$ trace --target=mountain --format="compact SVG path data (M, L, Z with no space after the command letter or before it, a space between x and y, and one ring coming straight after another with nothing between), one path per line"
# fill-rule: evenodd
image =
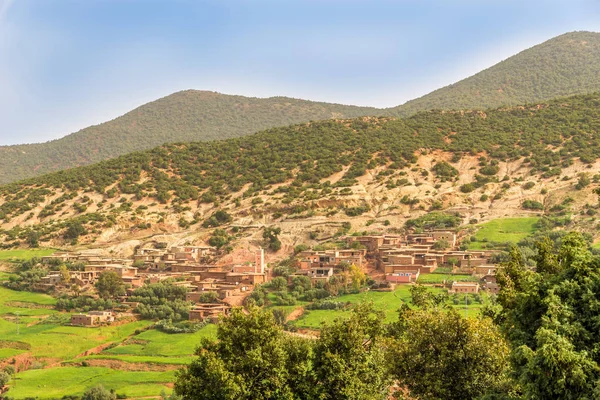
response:
M164 232L192 231L201 234L220 224L233 222L241 230L276 224L285 227L284 232L295 232L290 238L301 237L327 223L351 222L353 227L366 229L374 221L386 222L393 227L403 226L406 220L429 210L458 210L467 221L534 212L547 214L571 212L573 221L593 215L597 201L589 182L600 180L600 93L563 98L548 102L480 111L426 111L404 119L385 117L365 117L346 120L336 119L275 128L248 136L219 141L163 145L148 151L136 152L92 165L62 171L0 187L0 242L8 246L22 243L35 233L44 245L65 245L76 233L86 242L119 241Z
M57 140L39 144L0 146L0 184L22 179L68 168L90 164L135 151L150 149L165 143L177 142L218 140L246 135L276 126L333 118L350 118L365 115L376 115L382 112L378 109L308 101L283 97L259 98L226 95L213 92L189 90L176 93L147 104L111 121L87 128Z
M437 90L422 97L410 101L394 109L402 115L410 115L422 110L433 109L481 109L506 105L514 105L547 100L555 98L600 91L600 33L588 32L572 32L554 38L528 49L470 77L456 83Z
M433 109L481 109L543 101L558 97L600 91L600 33L575 32L560 36L518 54L469 78L392 109L381 109L314 102L281 97L262 99L191 90L177 93L147 104L109 122L87 128L58 140L44 143L0 147L0 183L6 183L68 168L90 164L134 151L149 149L164 143L217 140L242 136L273 127L333 118L342 119L368 115L389 116L409 116L419 111Z

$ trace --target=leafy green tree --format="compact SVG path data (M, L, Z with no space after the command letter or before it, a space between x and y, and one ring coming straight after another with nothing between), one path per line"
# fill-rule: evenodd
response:
M112 392L106 389L102 385L98 385L93 387L86 390L83 395L81 399L84 400L116 400L116 395Z
M435 400L449 399L464 400L477 398L487 392L501 391L505 388L507 377L509 348L496 326L488 319L463 318L453 309L428 308L424 309L409 309L405 306L400 312L400 320L390 326L391 338L388 346L390 350L388 355L393 374L398 381L400 387L407 389L411 397Z
M268 249L274 251L278 251L281 247L281 242L278 237L281 232L281 228L275 228L269 227L264 229L263 234L263 239L265 239Z
M315 346L314 368L320 387L320 399L340 400L344 399L363 400L388 399L391 381L383 347L384 317L383 312L374 310L370 304L361 304L356 307L348 319L338 319L333 323L322 328L320 336Z
M59 266L59 272L61 276L61 280L63 284L68 284L70 281L70 274L67 266L63 264Z
M501 310L496 317L510 341L513 350L511 358L514 377L520 385L524 398L530 399L553 398L570 399L597 398L600 386L600 355L597 350L600 346L600 325L596 322L600 303L600 260L589 253L587 240L580 233L570 233L563 237L561 247L556 251L549 240L543 240L537 243L538 254L535 258L535 271L528 269L518 249L513 250L510 259L497 277L501 288L498 297Z
M365 273L357 266L353 264L350 267L348 272L351 279L353 291L358 292L360 289L366 282L367 277Z
M441 240L437 240L433 245L433 249L440 250L444 250L449 248L450 247L450 243L447 240L443 239L439 239Z
M110 298L114 298L125 294L125 286L122 280L116 272L112 271L105 271L100 274L96 283L96 287L100 296L105 299Z
M70 222L67 226L67 229L64 234L63 237L66 239L71 239L75 242L79 237L80 236L86 234L87 232L83 225L82 226L81 222L73 221L74 222Z
M428 287L418 284L410 286L409 290L411 297L412 304L418 307L426 307L431 298L430 293L427 288Z
M175 392L185 399L287 399L293 399L292 390L288 384L287 358L283 333L270 312L251 307L247 316L241 309L234 309L229 317L221 321L218 327L217 341L204 340L196 353L198 357L186 369L178 371L176 375Z
M27 241L28 245L32 248L36 248L39 247L39 240L41 236L41 234L37 231L33 230L28 233L27 237Z
M0 388L4 387L5 386L10 382L11 376L10 374L4 371L0 371Z

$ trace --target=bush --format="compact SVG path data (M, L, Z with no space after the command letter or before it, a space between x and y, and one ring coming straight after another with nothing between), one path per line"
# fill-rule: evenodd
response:
M522 207L523 209L532 210L543 210L544 208L543 204L537 201L531 200L526 200L522 202Z
M535 185L535 183L530 181L526 183L522 186L524 190L528 190L534 187Z
M202 328L207 325L207 322L201 322L183 321L178 323L174 323L169 319L161 320L155 323L153 327L156 329L166 333L172 334L183 333L194 333Z

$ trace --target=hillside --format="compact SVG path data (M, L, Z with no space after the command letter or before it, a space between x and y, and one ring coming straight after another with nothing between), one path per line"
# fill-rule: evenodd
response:
M176 93L147 104L109 122L89 127L60 139L45 143L8 146L0 146L0 184L68 168L90 164L135 151L149 149L169 142L202 141L224 139L246 135L272 127L332 118L349 118L380 113L379 109L316 102L280 97L274 97L265 99L226 95L213 92L190 90Z
M0 187L0 216L3 220L0 239L7 246L36 242L46 245L67 245L74 242L104 244L119 243L160 234L193 235L204 242L217 226L236 226L235 233L240 240L255 240L263 226L281 226L290 246L308 239L307 233L318 230L325 236L335 234L342 224L350 222L354 229L399 229L409 219L432 211L447 210L459 212L464 221L485 220L506 216L539 214L561 218L562 224L581 223L582 229L593 229L597 198L592 189L600 177L600 94L559 99L547 103L471 112L423 112L406 119L364 117L323 121L273 129L244 137L220 141L164 145L149 151L134 153L93 165L59 172Z
M410 115L422 110L433 109L479 109L543 101L559 97L595 92L600 90L600 33L586 32L573 32L562 35L530 48L470 77L403 104L394 110L403 115Z
M544 101L558 97L600 91L600 33L576 32L563 35L524 51L474 76L392 109L380 109L314 102L280 97L263 99L224 95L218 93L192 90L177 93L147 104L109 122L87 128L58 140L45 143L0 147L0 183L6 183L72 167L87 165L134 151L149 149L166 143L223 139L242 136L273 127L332 118L350 118L368 115L409 116L419 111L433 109L479 109Z

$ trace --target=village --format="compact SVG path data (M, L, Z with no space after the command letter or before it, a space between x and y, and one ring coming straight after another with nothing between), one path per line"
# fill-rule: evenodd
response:
M227 315L232 307L241 306L246 298L259 285L269 282L273 277L265 258L265 249L259 248L255 253L254 260L239 264L220 266L214 261L218 256L216 248L205 246L169 246L165 243L156 243L151 247L137 248L132 258L119 258L103 257L83 252L59 252L43 257L41 261L46 264L75 263L82 265L80 270L69 271L69 283L77 287L78 292L93 293L95 285L101 274L108 271L114 272L127 287L126 294L120 297L121 304L134 309L136 304L129 301L128 297L135 289L147 284L168 281L187 290L186 299L194 304L188 315L190 321L216 321L220 315ZM294 256L296 271L287 277L290 283L295 276L306 276L314 286L318 282L324 283L339 275L350 266L355 266L368 273L370 277L392 290L398 285L416 284L420 276L433 273L441 266L450 271L450 279L437 287L446 288L449 294L458 293L477 294L481 289L493 294L498 292L495 276L498 267L491 261L495 252L490 250L482 251L459 250L460 240L456 232L445 230L434 230L422 233L410 233L403 235L384 235L350 236L342 238L346 248L319 251L315 250L301 251ZM71 324L81 326L95 326L114 322L117 314L111 310L72 314ZM65 279L60 272L51 272L35 285L34 290L48 292L60 286ZM452 274L468 274L473 276L473 281L465 282L451 280ZM214 293L214 301L209 303L201 301L209 291Z

